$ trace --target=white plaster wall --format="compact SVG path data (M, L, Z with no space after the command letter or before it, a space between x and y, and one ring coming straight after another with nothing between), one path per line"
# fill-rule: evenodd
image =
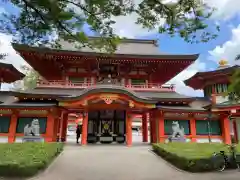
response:
M8 143L8 137L6 136L1 136L0 139L0 143Z
M187 142L191 142L191 139L187 138L186 141ZM167 139L165 139L165 143L168 143L170 141Z
M198 143L209 143L209 142L208 138L197 138L196 141ZM212 138L211 141L215 143L222 143L222 139L214 138Z
M223 96L217 95L216 98L216 103L218 104L226 102L229 100L228 96Z
M22 143L22 141L23 137L16 137L15 139L15 143ZM42 138L42 142L45 142L45 138Z
M16 143L22 143L22 138L24 137L16 137L15 140Z
M201 108L205 106L209 105L209 101L205 100L196 100L188 104L192 107L197 108Z

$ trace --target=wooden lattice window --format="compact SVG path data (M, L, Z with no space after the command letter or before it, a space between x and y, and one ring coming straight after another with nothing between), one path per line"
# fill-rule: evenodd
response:
M1 116L0 119L0 133L8 133L9 131L10 124L11 118L11 116Z
M40 134L45 134L46 132L47 121L47 117L19 117L18 119L16 132L19 133L24 133L24 127L28 124L32 125L31 124L31 123L34 119L38 119L39 120L40 130Z
M146 84L146 80L144 79L131 79L131 84L134 85L142 85Z
M199 135L208 135L209 133L212 135L221 135L222 133L221 128L221 124L219 120L196 120L196 134ZM208 124L209 122L209 126L208 128ZM209 131L210 129L210 132Z

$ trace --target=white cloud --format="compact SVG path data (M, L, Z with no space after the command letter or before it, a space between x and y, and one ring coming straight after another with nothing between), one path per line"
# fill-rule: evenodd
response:
M120 37L133 38L140 36L146 36L150 34L154 34L157 33L158 29L149 30L145 28L144 28L140 25L135 23L137 20L138 16L136 13L132 13L132 14L126 16L122 16L114 17L113 19L116 23L113 25L112 26L113 29L115 34L119 35ZM143 1L141 0L133 0L134 4L137 5ZM159 25L163 24L164 22L164 20L162 20ZM166 2L164 3L170 3L167 1L173 1L171 0L165 0Z
M236 55L240 54L240 24L239 26L233 29L232 30L232 36L230 40L226 42L222 45L217 47L211 51L209 51L210 57L210 59L216 62L217 62L222 59L228 60L229 64L233 65L236 64L240 65L240 61L235 61L235 59Z
M135 23L137 19L137 14L135 13L130 14L132 15L124 16L120 16L113 19L117 22L112 26L113 28L115 33L122 37L132 38L140 36L145 36L151 34L157 33L157 29L149 31L148 29L143 29L140 25L136 24ZM235 16L236 15L240 15L240 0L201 0L205 3L212 7L217 8L217 9L213 15L212 18L216 20L227 20ZM162 2L168 3L172 2L176 2L179 0L165 0ZM134 0L135 4L139 4L142 0Z
M186 86L183 81L190 78L191 77L196 73L199 71L205 71L206 69L206 64L198 60L197 60L185 70L180 73L175 77L168 82L168 83L175 84L176 88L176 91L181 94L183 94L189 96L194 96L192 97L199 96L203 96L203 91L201 90L195 90L190 87Z
M0 7L0 14L5 13L6 14L7 13L5 9L2 7Z
M10 36L0 33L0 43L1 41L0 48L0 53L3 53L8 55L3 59L5 60L1 60L1 62L11 64L13 64L15 68L16 68L20 71L21 71L20 66L25 64L26 65L28 64L22 59L20 55L19 56L13 48L12 48L11 44L11 40L12 40L11 36ZM10 90L8 89L12 88L12 84L3 83L1 86L1 90Z
M238 0L202 0L205 2L209 5L213 7L217 8L216 13L215 11L212 17L215 19L222 20L222 19L227 20L235 16L236 15L240 15L240 1Z
M7 54L7 55L3 61L1 62L12 64L19 70L21 70L20 67L20 66L24 64L27 65L27 63L22 59L20 55L18 55L14 49L13 49L11 45L12 37L4 34L0 33L0 43L1 41L0 49L0 53L2 53Z

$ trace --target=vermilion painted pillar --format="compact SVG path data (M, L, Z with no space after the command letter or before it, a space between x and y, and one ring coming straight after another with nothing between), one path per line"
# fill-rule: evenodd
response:
M68 113L64 112L66 113L63 113L61 121L61 142L65 142L66 140L67 132L68 118Z
M165 133L164 126L164 115L162 111L158 112L158 118L157 116L158 120L158 142L164 142L165 140L165 136L164 138Z
M131 146L132 144L132 119L131 114L127 112L126 121L126 144L127 146Z
M88 128L88 113L85 113L83 117L82 125L82 129L81 142L82 145L86 145L87 144L87 140Z
M14 143L15 142L15 138L17 125L18 116L17 114L13 112L13 115L12 113L11 118L9 130L8 142L10 143Z
M193 115L190 120L190 126L191 140L192 142L196 142L196 121Z
M233 126L234 134L235 141L237 144L239 140L238 137L237 124L235 119L233 122Z
M149 119L150 131L150 143L153 143L153 125L152 114L151 116L152 112L151 112L149 113L148 114Z
M153 135L152 140L153 140L152 143L157 143L157 114L156 109L155 111L151 113L152 119L152 137Z
M223 117L222 120L223 124L222 122L222 127L224 139L225 144L231 144L231 140L230 129L230 119L229 121L228 117Z
M54 133L54 118L52 113L51 111L48 113L47 122L46 134L45 141L47 142L51 142L53 141Z
M148 128L147 115L145 112L142 116L142 136L143 140L142 138L143 142L148 142Z

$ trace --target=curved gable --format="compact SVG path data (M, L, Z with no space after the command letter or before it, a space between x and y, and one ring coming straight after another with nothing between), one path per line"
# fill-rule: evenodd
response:
M133 100L137 102L149 104L155 104L158 102L156 101L146 97L140 96L136 93L135 92L122 87L123 86L107 85L100 85L94 88L88 88L84 90L77 95L69 97L67 97L59 98L58 101L63 102L70 102L78 100L82 100L92 95L96 94L100 94L104 93L109 94L118 94L121 96L125 96L129 97L130 100Z

